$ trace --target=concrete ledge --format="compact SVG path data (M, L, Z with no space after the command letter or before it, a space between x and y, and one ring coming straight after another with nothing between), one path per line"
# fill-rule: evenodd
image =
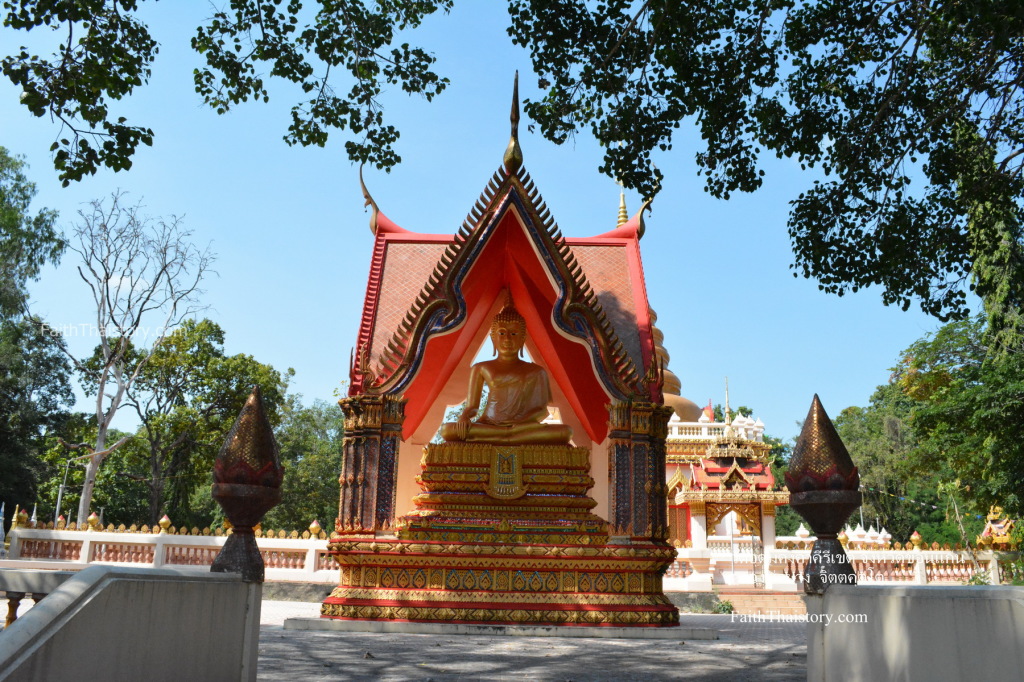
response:
M1024 587L1002 586L935 587L917 586L896 587L835 585L828 588L823 597L808 596L808 681L899 680L909 682L930 682L934 680L1001 680L1020 679L1024 664Z
M617 627L556 626L506 625L478 625L443 623L422 623L391 621L363 621L320 618L292 618L284 620L283 629L290 630L408 634L500 636L529 637L597 638L683 640L718 640L717 632L709 628L679 627L641 627L635 628Z
M0 591L28 593L40 595L47 595L54 591L67 580L75 576L77 572L28 569L21 570L0 570Z
M68 677L93 680L145 680L149 682L188 680L255 680L261 585L244 583L237 574L201 574L181 570L90 566L66 580L0 635L0 680L54 680ZM2 579L8 584L39 577L28 573L21 579L13 572Z

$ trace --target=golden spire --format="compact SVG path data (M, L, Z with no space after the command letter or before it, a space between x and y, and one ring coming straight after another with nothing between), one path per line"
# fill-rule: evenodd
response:
M625 198L624 191L620 191L620 196L618 216L616 227L620 227L628 221L628 216ZM620 180L620 186L622 184Z
M518 126L520 118L519 105L518 82L518 69L515 74L512 105L510 117L511 127L511 138L503 158L504 165L507 172L514 173L522 166L523 160L523 155L518 138Z
M620 198L618 215L616 227L620 227L628 221L629 217L627 211L624 190L624 184L620 176L616 181L620 188ZM620 140L619 145L620 148L624 146L624 143Z

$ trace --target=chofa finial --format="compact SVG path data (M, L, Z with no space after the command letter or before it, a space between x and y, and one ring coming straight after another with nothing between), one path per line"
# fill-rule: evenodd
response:
M519 105L518 82L518 71L516 71L514 81L512 105L510 117L511 127L511 138L503 158L503 162L506 170L510 173L514 173L522 166L523 160L523 156L518 137L518 127L520 118Z
M379 208L369 192L363 179L363 167L361 163L359 170L359 176L362 193L365 201L364 208L367 206L371 207L372 211L369 223L371 231L376 236L377 228L377 220L379 212Z

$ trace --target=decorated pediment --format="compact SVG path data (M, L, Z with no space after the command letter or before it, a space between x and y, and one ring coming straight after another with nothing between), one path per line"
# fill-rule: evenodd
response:
M404 395L408 400L405 434L414 432L447 385L448 378L470 362L482 343L483 332L503 291L508 290L526 320L533 359L544 366L592 440L599 442L607 435L607 404L613 400L660 400L661 375L654 349L639 252L640 215L599 237L567 239L561 233L528 173L522 169L520 160L506 154L505 164L494 174L456 235L422 234L403 229L384 216L366 190L375 241L363 317L350 368L350 395L372 394Z

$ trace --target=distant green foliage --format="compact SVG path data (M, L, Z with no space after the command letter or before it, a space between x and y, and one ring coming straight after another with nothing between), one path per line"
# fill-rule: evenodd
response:
M47 431L56 427L66 416L66 410L73 402L70 384L70 366L53 341L34 321L20 317L12 319L0 319L0 498L11 511L15 503L25 507L35 500L38 482L45 474L38 457L45 448L44 439Z
M914 426L920 435L914 456L922 468L948 467L973 505L970 511L984 515L990 505L1000 505L1012 519L1024 516L1024 496L1019 483L1024 479L1024 439L1019 438L1015 425L1024 423L1024 342L1018 339L1008 353L1005 345L993 346L994 331L977 318L947 324L935 334L918 341L905 351L896 379L905 392L917 399L912 414ZM1000 345L1010 339L1000 332Z
M712 608L712 612L716 614L730 614L734 612L734 606L731 601L725 600L716 603Z
M45 434L67 417L66 410L73 402L70 384L70 365L41 320L27 313L27 284L38 277L43 267L58 262L64 246L55 229L56 213L45 208L33 213L30 206L36 193L35 185L25 177L25 163L0 146L0 500L6 504L8 522L15 505L27 506L34 501L40 479L46 476L39 457L45 446Z
M982 519L991 505L1000 505L1011 518L1020 518L1024 510L1020 481L1024 479L1024 444L1012 426L1024 419L1024 344L1008 333L1008 326L994 331L982 316L952 322L912 344L903 352L889 384L878 388L867 407L849 407L839 414L834 423L859 469L864 497L863 513L866 524L880 523L897 541L905 541L915 529L927 543L973 543L985 524ZM850 523L859 521L857 511Z
M41 209L33 215L30 206L36 192L35 184L29 181L24 173L26 165L22 159L13 155L0 145L0 316L7 318L21 314L27 294L25 288L27 282L36 279L45 264L57 264L66 246L56 229L57 212L49 209Z
M97 474L97 480L92 509L102 517L104 524L125 525L148 523L148 488L146 478L139 470L140 442L130 441L110 454ZM40 521L51 522L55 520L56 504L68 460L86 452L66 449L58 440L73 444L94 442L96 430L95 420L86 413L72 413L48 432L45 451L41 452L40 463L42 468L41 483L34 503L38 504ZM68 523L85 520L76 518L85 472L83 459L67 467L68 475L60 511ZM118 439L129 434L113 430L112 439Z
M266 528L304 531L315 519L328 534L333 530L338 511L340 492L339 477L341 469L342 442L344 435L344 416L338 404L318 400L308 407L301 406L299 396L290 396L282 409L282 419L276 434L285 471L281 503L267 514L262 525Z
M118 433L112 441L131 434L131 439L106 457L97 474L96 492L90 509L97 511L105 507L104 520L109 523L154 524L166 513L175 525L206 527L219 517L219 508L209 495L213 460L254 386L259 384L271 423L279 423L291 370L283 373L244 354L225 355L223 331L214 321L189 319L155 346L124 403L135 412L141 427L133 434ZM86 452L64 448L51 437L46 460L50 471L40 501L52 509L66 459ZM71 444L94 442L96 430L95 418L90 426L77 417L68 421L57 434ZM75 465L62 506L68 519L72 518L70 500L77 501L82 485L81 467ZM90 371L102 364L100 348L82 364L85 389L93 388ZM140 353L130 345L126 354L129 360Z

